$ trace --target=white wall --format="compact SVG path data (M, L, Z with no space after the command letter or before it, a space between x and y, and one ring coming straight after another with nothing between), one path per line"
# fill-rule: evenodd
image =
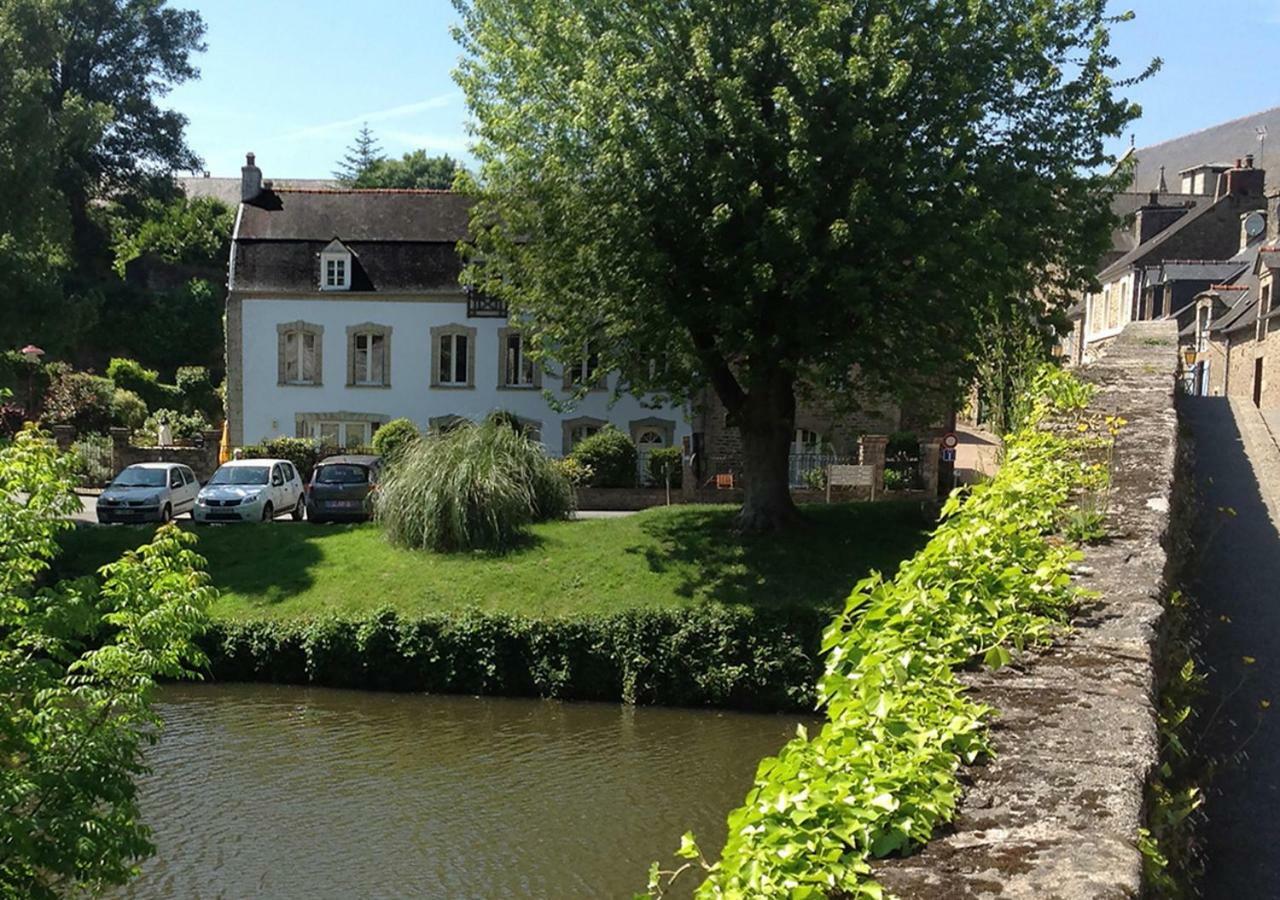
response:
M382 414L392 418L406 416L425 428L432 417L457 415L476 420L499 408L542 423L542 440L553 456L562 453L562 420L585 416L607 420L626 433L631 420L654 417L676 421L675 442L691 432L687 410L676 408L647 409L635 397L623 396L610 408L608 392L593 392L560 414L550 409L540 390L499 390L499 329L507 326L507 319L466 317L466 302L460 295L456 301L429 300L419 301L321 298L269 299L246 297L243 302L243 435L245 443L295 434L295 414L346 412ZM321 386L278 385L277 325L300 320L324 326ZM430 388L431 327L454 324L477 328L474 389ZM346 328L368 322L391 326L391 388L346 386ZM546 373L542 385L564 400L560 377ZM609 378L610 388L617 382L615 374Z

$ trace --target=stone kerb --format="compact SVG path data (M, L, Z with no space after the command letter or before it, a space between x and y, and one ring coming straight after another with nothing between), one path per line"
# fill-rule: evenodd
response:
M1109 527L1115 539L1087 550L1078 575L1080 586L1098 595L1079 610L1072 633L1046 653L1031 655L1000 671L965 675L976 700L998 710L992 733L997 756L990 763L965 770L969 786L953 830L938 837L915 856L878 862L876 876L888 893L905 898L1011 898L1076 900L1141 896L1143 863L1135 842L1143 820L1144 786L1158 756L1155 700L1160 632L1168 562L1163 540L1172 526L1170 509L1176 509L1174 473L1178 434L1174 397L1177 337L1173 321L1131 324L1081 376L1099 386L1092 409L1127 419L1115 442Z

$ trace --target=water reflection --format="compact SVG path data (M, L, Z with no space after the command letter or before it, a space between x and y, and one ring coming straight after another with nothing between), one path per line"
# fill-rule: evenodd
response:
M649 862L669 862L681 832L692 827L711 850L724 840L724 815L745 796L756 762L794 734L795 717L479 698L429 697L259 685L167 687L160 704L167 731L150 756L154 772L142 784L142 806L159 850L139 880L118 896L143 898L500 897L628 897L642 887Z

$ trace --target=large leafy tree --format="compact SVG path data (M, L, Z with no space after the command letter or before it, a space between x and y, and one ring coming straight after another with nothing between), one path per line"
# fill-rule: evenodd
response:
M976 332L986 310L1038 292L1050 305L1085 281L1108 236L1110 178L1093 174L1107 159L1103 143L1136 115L1136 107L1116 97L1105 0L687 0L457 0L464 57L457 75L473 113L479 169L472 225L481 260L468 277L527 317L543 351L576 354L589 342L633 389L682 396L702 385L712 386L743 436L746 494L741 523L748 529L774 529L796 517L785 477L799 385L848 385L852 374L869 387L905 396L954 385L972 373Z
M159 530L152 542L102 570L102 578L51 579L48 568L57 551L56 534L72 526L66 517L79 503L73 492L74 464L37 433L28 429L0 451L0 759L0 896L46 898L78 895L125 882L152 848L136 802L135 778L145 770L141 749L155 739L158 722L149 705L156 679L189 676L204 659L193 641L206 624L206 609L213 596L201 560L191 549L194 538L171 526Z
M450 189L460 167L457 161L447 155L428 156L425 150L420 149L406 153L399 159L380 159L365 168L353 182L354 186L360 188L436 189Z

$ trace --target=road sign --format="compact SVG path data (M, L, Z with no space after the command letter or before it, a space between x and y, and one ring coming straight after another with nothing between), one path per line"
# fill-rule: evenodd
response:
M944 448L941 452L941 461L945 463L954 463L956 459L956 450L953 448Z
M946 450L954 450L958 444L958 436L954 433L947 433L942 438L942 447Z

